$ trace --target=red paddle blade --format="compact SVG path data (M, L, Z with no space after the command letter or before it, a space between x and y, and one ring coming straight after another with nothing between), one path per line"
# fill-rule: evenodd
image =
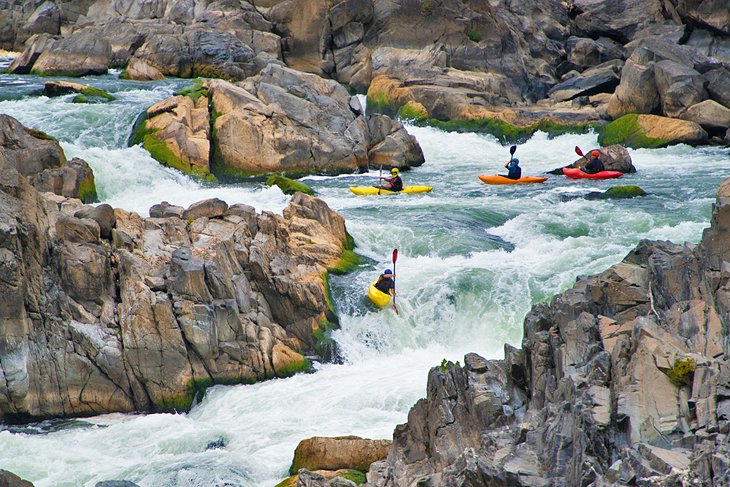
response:
M392 261L395 265L398 255L398 250L397 248L393 250L392 259Z
M581 149L577 146L575 146L575 151L579 156L584 157L584 154Z

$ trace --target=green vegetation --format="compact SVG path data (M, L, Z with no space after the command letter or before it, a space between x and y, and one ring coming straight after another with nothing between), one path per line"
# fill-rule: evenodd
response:
M90 203L98 201L98 197L94 178L93 173L90 168L87 172L80 183L79 188L79 199L84 203Z
M337 275L347 274L354 271L360 265L364 262L364 258L357 254L353 250L343 249L343 253L340 259L334 267L328 269L330 273Z
M120 73L119 78L119 79L124 80L131 80L131 77L130 77L127 69L126 68Z
M194 100L196 100L201 97L208 97L209 95L207 88L203 86L203 81L198 79L194 81L191 85L188 85L178 90L175 94L176 95L188 96Z
M599 199L621 199L639 197L646 196L647 194L643 189L638 186L632 185L627 185L623 186L618 186L612 187L602 193Z
M397 117L402 120L406 120L416 122L423 122L428 119L428 113L425 107L421 104L412 100L411 100L399 108L397 113Z
M26 132L33 137L38 139L45 140L50 140L58 143L58 139L42 131L35 129L26 127Z
M375 112L384 114L392 117L396 116L399 108L395 102L384 92L380 92L372 93L369 89L367 96L367 101L368 113Z
M675 359L674 365L665 372L671 382L677 387L681 387L685 385L691 385L694 376L694 372L696 369L696 364L694 358L688 358L683 360Z
M72 103L90 103L90 101L86 96L82 94L78 94L72 99Z
M458 360L454 363L444 358L439 366L442 373L447 372L445 371L449 370L455 366L460 368L460 364Z
M276 376L282 378L290 377L298 373L309 373L314 371L313 367L311 363L308 359L304 358L302 360L297 362L293 362L285 366L275 370Z
M277 486L274 487L295 487L298 475L291 475L291 476L281 482L275 485Z
M110 101L115 100L115 97L110 94L104 90L92 87L87 87L81 90L81 94L86 96L88 98L96 98Z
M651 138L646 136L644 130L638 121L638 114L628 114L619 118L602 128L599 132L598 142L603 147L615 144L622 144L635 149L642 148L656 148L664 146L670 141L666 139L659 139Z
M365 473L358 470L352 469L347 469L337 474L338 477L341 477L351 481L359 485L365 484L367 480Z
M426 0L420 3L419 10L422 14L427 15L431 13L433 8L433 4L432 0Z
M296 192L301 192L310 195L316 194L312 188L304 183L279 175L272 175L267 179L266 184L270 186L276 185L286 194L292 195Z
M144 142L144 136L146 133L146 129L147 111L143 110L138 116L133 125L132 131L128 140L128 146L131 147L140 144Z
M481 33L477 30L473 28L469 28L468 30L467 28L466 34L467 38L474 42L478 43L481 39Z

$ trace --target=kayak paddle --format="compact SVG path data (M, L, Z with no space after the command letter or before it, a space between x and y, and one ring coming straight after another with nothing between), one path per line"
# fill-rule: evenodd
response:
M587 158L582 151L578 146L575 146L575 150L576 154L588 160Z
M398 250L397 248L393 250L392 258L393 268L393 275L394 273L393 281L393 298L392 303L394 311L398 314L398 311L396 305L396 297L395 292L396 294L395 286L396 266L396 262L398 255Z
M381 193L382 179L382 165L380 165L379 173L378 190L378 195L382 194Z
M514 145L510 147L510 156L512 157L516 151L517 147L518 146Z

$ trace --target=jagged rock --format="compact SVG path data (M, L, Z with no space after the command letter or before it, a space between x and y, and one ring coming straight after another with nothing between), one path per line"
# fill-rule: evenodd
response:
M112 60L112 52L110 43L107 39L98 37L94 32L82 30L72 34L49 45L45 48L33 65L32 71L44 75L73 76L97 75L106 73Z
M704 74L705 79L707 79L707 89L712 98L727 108L730 108L730 70L725 68L717 68L719 69L714 69Z
M430 371L426 397L412 407L406 424L397 427L387 460L373 464L368 474L369 485L381 487L403 485L462 485L502 485L722 485L727 479L728 452L726 439L728 409L727 332L720 319L730 308L727 259L730 237L730 178L720 186L711 224L697 245L642 241L623 261L600 274L579 279L574 287L544 304L535 305L525 319L522 351L505 348L505 361L486 360L467 355L464 368L447 364ZM506 369L513 371L525 363L527 375L503 373Z
M149 212L150 217L155 218L168 218L173 217L182 218L185 211L184 207L169 204L167 201L164 201L159 204L150 207Z
M46 82L44 86L44 94L49 97L54 97L72 93L79 93L88 96L102 98L108 100L114 100L113 96L109 95L106 91L90 87L90 86L78 83L59 81L55 81L53 82Z
M23 174L40 192L49 192L68 197L79 198L88 203L97 199L93 173L86 162L77 158L67 162L65 155L58 142L43 132L25 127L12 117L0 113L0 170L14 169Z
M185 410L206 386L219 382L250 382L310 370L302 352L312 353L327 321L337 321L328 305L322 274L338 262L348 239L343 220L320 201L298 193L283 216L266 213L259 215L240 206L232 213L222 201L198 205L207 216L189 222L176 218L147 218L116 209L112 218L106 206L89 209L58 196L39 195L18 172L8 167L0 171L0 290L0 319L4 324L0 332L0 419L78 415L115 411ZM100 240L100 227L96 220L71 216L95 216L107 230L111 224L112 245Z
M392 442L388 440L375 440L365 439L355 436L329 438L321 437L314 437L300 441L295 451L293 462L289 472L297 472L303 468L309 470L336 470L348 468L363 471L367 471L373 462L384 459Z
M556 85L550 89L549 93L552 98L559 102L573 99L580 96L587 96L604 92L609 93L613 92L615 87L619 84L620 78L619 74L623 66L623 62L619 60L614 60L588 69L582 73Z
M568 61L578 68L583 69L599 65L614 60L621 60L623 57L623 50L621 45L610 39L605 37L601 37L596 40L588 38L569 37L565 45L569 51L568 57Z
M9 471L0 469L0 485L4 487L33 487L32 483L24 480Z
M95 221L99 226L101 238L111 239L113 229L116 223L116 217L113 208L107 204L102 204L95 207L88 207L75 212L73 217L84 219L88 218Z
M662 103L663 113L670 117L678 117L689 107L698 103L707 98L707 93L704 87L705 80L700 73L691 68L669 60L664 60L655 64L654 69L657 87Z
M590 37L605 36L620 40L625 43L632 39L645 25L655 23L665 23L661 2L649 0L636 1L625 5L605 1L593 2L582 0L576 0L574 4L580 13L575 17L575 26Z
M130 61L126 69L126 76L130 79L140 81L145 81L160 80L166 78L160 70L143 60L135 58Z
M296 487L329 487L329 483L327 482L326 478L318 473L312 472L306 469L302 469L298 471L298 477L296 483Z

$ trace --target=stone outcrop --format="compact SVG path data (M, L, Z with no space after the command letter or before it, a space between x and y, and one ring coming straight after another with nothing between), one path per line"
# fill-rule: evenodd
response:
M0 114L0 171L15 169L41 192L50 192L70 198L79 198L85 202L91 202L97 199L93 173L86 162L78 158L67 161L64 152L57 141L43 132L25 127L15 119L7 115Z
M655 148L680 143L695 145L702 144L708 140L708 134L696 121L676 119L654 115L642 115L630 114L623 116L604 127L599 136L598 140L601 145L620 144L633 148Z
M469 353L462 366L446 363L429 371L427 396L411 408L407 423L396 427L393 444L386 461L373 463L368 474L368 486L425 485L511 485L534 486L563 485L724 485L727 481L730 380L727 318L730 300L728 264L730 257L730 180L725 180L719 189L710 224L698 245L642 241L624 260L600 274L580 279L572 289L554 297L549 304L535 305L525 319L522 350L505 345L505 360L487 360Z
M32 483L24 480L12 473L6 470L0 470L0 485L4 487L33 487Z
M343 219L318 199L297 193L282 216L212 199L190 206L180 216L169 203L149 212L161 216L147 218L105 205L86 207L78 200L38 193L18 171L6 166L0 175L0 315L0 421L18 421L57 416L73 416L115 411L185 410L207 386L217 383L248 383L308 370L309 364L304 354L324 354L330 350L326 331L336 323L323 276L327 268L336 266L348 241Z
M254 174L286 172L294 175L308 173L336 173L363 170L371 163L393 167L417 166L424 162L423 154L415 138L407 133L400 122L380 115L368 116L364 115L357 99L350 96L339 83L273 64L268 66L258 75L238 84L218 80L206 82L187 95L181 95L159 102L148 109L136 129L130 144L142 143L157 160L188 173L205 176L212 174L222 179L233 179Z
M587 164L590 153L594 150L598 150L600 160L603 162L605 170L614 171L619 171L625 173L633 173L637 171L633 163L631 157L626 148L620 144L614 144L606 147L595 149L585 152L585 156L578 159L566 167L581 168ZM551 172L554 174L562 174L562 167Z
M363 471L367 471L373 462L385 459L392 442L388 440L375 440L365 439L355 436L324 438L316 437L301 440L294 453L294 459L289 472L294 473L303 468L311 471L318 470L338 470L348 468Z

